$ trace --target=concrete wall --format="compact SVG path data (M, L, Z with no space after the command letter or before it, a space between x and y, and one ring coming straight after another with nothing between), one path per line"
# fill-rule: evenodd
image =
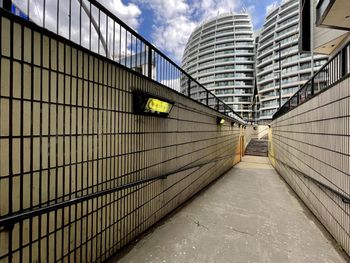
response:
M237 125L232 127L229 117L223 126L217 125L216 118L223 115L176 92L132 72L46 32L40 34L40 29L1 17L0 21L1 35L0 106L0 219L56 204L63 204L53 211L29 217L0 230L0 261L25 262L94 262L104 260L204 187L224 173L240 160L241 153L240 136L243 131ZM132 95L133 88L172 100L175 104L168 118L139 115L133 114ZM64 204L72 200L168 173L198 164L202 165L174 173L165 178L128 187L69 205Z
M269 137L269 157L272 164L281 175L322 223L334 237L347 253L350 254L350 204L343 201L341 196L350 197L350 176L349 172L350 160L349 150L350 146L350 97L350 77L339 83L272 122ZM332 189L343 196L337 195Z
M242 132L242 136L244 136L244 149L243 153L244 152L248 144L249 144L251 140L254 136L255 131L253 126L251 125L247 126L246 127Z
M268 135L269 130L269 126L267 125L255 125L253 129L254 129L253 134L252 132L251 138L258 139L259 139L259 140Z

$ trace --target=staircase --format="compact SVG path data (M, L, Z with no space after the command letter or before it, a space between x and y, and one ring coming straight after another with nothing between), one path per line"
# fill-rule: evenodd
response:
M266 139L251 139L251 140L247 147L246 146L245 155L260 156L268 156L268 140Z

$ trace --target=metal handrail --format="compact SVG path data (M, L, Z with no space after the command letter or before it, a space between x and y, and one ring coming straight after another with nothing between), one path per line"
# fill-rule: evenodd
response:
M350 41L339 51L326 63L293 95L283 104L273 116L273 120L275 120L301 104L309 100L330 87L350 74Z
M310 176L291 166L285 162L278 158L276 158L276 156L272 154L269 155L276 160L284 165L285 165L290 169L294 171L298 176L299 174L308 179L312 181L316 184L328 190L336 195L342 199L342 203L343 202L347 204L350 204L350 196L348 196L336 190L329 186Z
M208 164L212 163L216 163L223 160L231 158L236 154L230 154L232 155L223 156L219 158L205 162L200 163L195 165L186 165L180 168L175 170L158 176L154 176L143 179L130 183L104 190L89 194L74 198L64 201L33 209L29 209L25 211L8 215L0 218L0 229L11 229L15 224L24 220L45 214L55 210L60 209L73 205L102 196L113 193L123 190L127 189L153 181L166 179L169 176L192 169L196 168L200 168Z
M230 117L233 117L242 122L242 117L223 101L192 77L162 52L96 0L85 0L89 3L88 5L81 0L69 0L68 10L69 32L68 36L60 32L60 15L59 0L57 0L57 4L56 8L57 18L56 32L55 33L82 46L83 46L82 36L83 26L88 27L89 34L88 49L130 68L147 77L151 78L161 84L173 89L176 89L179 84L187 85L186 89L183 94L204 104ZM71 33L72 25L72 4L76 5L79 4L79 23L79 41L75 41ZM206 100L200 100L192 96L192 90L195 87L206 93ZM13 0L3 0L3 8L12 13L13 4ZM21 17L33 22L34 20L29 11L29 7L25 18ZM98 41L98 48L97 52L92 45L92 41ZM47 12L45 3L50 0L44 0L43 13ZM42 22L42 27L47 26L45 22L45 15L43 15ZM92 28L94 28L97 34L97 39L93 37ZM83 24L82 20L84 13L88 23ZM28 7L34 2L27 0ZM103 50L99 49L101 43ZM210 99L215 102L210 103ZM172 76L177 80L171 79ZM172 83L165 83L168 81Z

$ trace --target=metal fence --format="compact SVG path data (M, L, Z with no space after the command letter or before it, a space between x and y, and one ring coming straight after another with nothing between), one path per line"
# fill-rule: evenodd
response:
M212 100L200 100L195 96L192 97L201 103L213 108L231 117L242 120L241 116L214 94L189 75L163 53L117 17L99 2L95 0L3 0L3 7L8 10L27 20L31 21L86 48L121 64L170 88L180 91L180 87L182 83L187 83L187 88L183 90L185 95L191 97L191 89L196 89L196 93L203 92Z
M319 93L330 87L336 83L341 80L350 73L350 42L349 42L315 74L312 78L301 87L290 99L286 101L284 105L273 115L273 120L283 115L296 107L301 104L317 95Z

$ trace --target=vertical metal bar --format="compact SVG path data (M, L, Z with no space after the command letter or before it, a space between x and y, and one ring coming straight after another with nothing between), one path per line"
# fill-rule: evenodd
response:
M108 29L108 25L109 17L106 15L105 14L106 20L106 31L105 35L106 33L105 38L105 49L106 57L110 59L111 57L110 58L109 45L108 47L109 43L108 38L109 38Z
M46 16L46 0L43 0L43 28L45 28L46 22L45 24Z
M165 80L166 78L166 65L165 61L166 62L165 60L160 54L156 53L159 58L161 59L162 63L161 62L162 68L162 78L159 79L159 81Z
M3 8L8 11L11 12L12 10L12 0L3 0Z
M138 64L138 43L137 39L138 40L136 36L135 37L135 65L134 67L136 71L139 65Z
M191 81L190 77L188 77L187 86L187 95L190 99L191 95Z
M102 10L98 9L98 54L100 54L100 49L101 33L101 11Z
M206 92L206 105L209 106L209 93L207 89Z
M68 9L69 17L69 35L68 33L69 37L69 40L71 40L71 33L72 21L71 23L72 19L72 5L71 1L73 0L69 0L69 11Z
M298 91L296 95L297 95L297 105L299 105L299 100L302 92Z
M125 64L123 65L127 66L127 49L128 45L127 42L128 36L128 32L126 28L124 29L125 31L125 45L124 56L124 60Z
M27 4L27 16L29 19L30 15L30 0L26 0L28 1Z
M347 47L344 47L341 51L341 77L345 76L347 72Z
M82 43L82 0L80 0L81 5L80 3L79 14L79 44L81 47Z
M57 35L59 35L59 23L60 21L59 22L60 15L59 17L60 11L59 13L60 4L60 0L57 0L57 19L56 23L57 21L56 25ZM27 0L29 1L31 0ZM29 9L29 5L28 8ZM29 10L27 11L29 12Z
M89 18L89 50L92 50L92 26L91 27L92 21L92 17L91 2L89 4L89 10L88 14Z
M115 53L115 24L116 24L113 20L113 53L112 60L115 61L115 56L116 58Z
M133 36L130 32L130 69L133 69Z
M148 68L147 76L150 78L152 78L152 49L150 45L148 45L148 56L147 60Z
M119 27L119 61L118 61L121 65L121 58L122 60L121 53L122 49L121 48L122 38L121 40L122 33L121 35L122 28L120 24Z

